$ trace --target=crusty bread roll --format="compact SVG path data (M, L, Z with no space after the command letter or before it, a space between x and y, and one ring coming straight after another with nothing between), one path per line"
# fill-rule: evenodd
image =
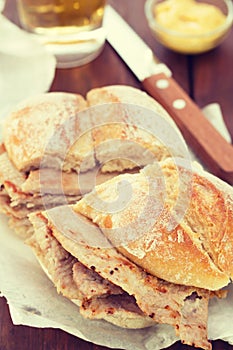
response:
M68 170L72 169L73 164L69 164L69 159L63 164L64 159L63 150L72 146L72 136L80 132L79 127L75 122L75 118L79 112L87 107L87 103L81 95L75 94L57 92L43 94L29 99L18 105L14 111L9 116L4 124L3 133L3 141L9 157L17 169L21 171L28 171L32 169L39 168L44 157L46 162L43 166L59 168L63 166ZM75 152L76 169L80 164L86 155L90 155L84 171L95 166L91 134L86 134L79 138L79 149Z
M173 155L175 149L175 156L182 156L183 149L173 146L175 142L185 147L185 143L176 125L164 109L156 101L140 90L129 86L120 86L110 86L91 90L87 95L87 100L78 94L56 92L43 94L29 99L18 105L6 120L3 130L3 141L9 158L17 169L24 172L39 168L40 166L71 171L84 172L93 168L97 165L101 167L103 172L122 171L146 165L155 160L161 160ZM168 136L166 142L161 139L169 128L174 132L174 142ZM155 130L158 134L152 130L152 123ZM161 125L164 129L160 133Z
M127 174L116 177L96 187L94 191L84 196L74 207L75 211L84 215L98 225L119 251L150 273L165 280L178 284L190 285L211 290L217 290L228 284L233 275L233 224L232 215L233 205L230 196L232 196L232 187L226 185L228 190L224 193L204 176L204 171L201 176L194 170L189 169L182 165L177 166L171 158L156 164L148 165L138 174ZM155 188L152 188L153 180ZM185 175L183 180L181 174Z
M137 106L141 106L154 111L159 114L169 122L172 126L178 130L177 126L173 120L166 111L157 101L141 90L130 86L122 85L112 85L90 90L87 94L87 101L89 106L98 105L98 104L115 103L133 104ZM113 117L117 118L117 114ZM113 121L115 119L110 119Z
M129 86L118 85L92 89L87 95L86 99L78 94L56 92L43 94L29 99L19 104L6 119L3 128L3 144L0 150L0 180L1 184L0 197L0 210L11 217L11 224L21 236L23 231L20 227L19 217L24 222L28 213L34 210L41 210L44 204L47 208L66 203L75 203L79 196L85 193L94 185L96 180L101 182L108 178L110 173L128 171L134 171L141 167L151 163L155 160L161 160L171 156L183 156L187 147L176 125L166 112L157 102L142 91ZM89 174L85 179L79 175L76 180L76 174ZM30 235L30 229L27 225L27 231Z
M115 85L90 90L87 95L88 106L93 107L104 104L104 108L95 108L92 115L93 121L93 127L92 134L94 143L96 160L101 164L103 172L107 172L116 171L121 172L126 169L131 169L137 166L143 166L156 160L162 160L169 156L183 156L183 149L180 151L180 145L184 145L184 140L179 130L174 122L162 106L147 94L138 89L129 86ZM169 134L164 143L163 136L166 132ZM174 131L174 136L169 132L169 128ZM176 142L178 147L173 147ZM112 142L117 139L119 142ZM169 140L173 136L173 140Z

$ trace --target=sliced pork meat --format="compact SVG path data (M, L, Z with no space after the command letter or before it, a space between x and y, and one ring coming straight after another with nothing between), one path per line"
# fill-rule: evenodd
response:
M60 232L58 228L67 226L67 219L62 216L61 210L55 208L51 210L53 214L53 222L49 220L46 213L30 216L30 220L34 224L35 220L41 219L47 221L47 226L62 246L88 268L93 269L103 278L120 287L131 296L134 296L137 304L141 310L155 322L169 324L175 327L176 332L180 335L182 341L186 344L193 345L206 349L210 349L211 345L207 339L207 326L209 291L204 290L197 288L178 285L166 282L146 273L143 269L139 267L126 258L114 248L105 248L95 247L77 242L77 237L79 229L76 226L76 232L69 229L65 234ZM89 222L90 232L93 227L101 236L101 232L93 223ZM86 218L83 217L79 219L88 222ZM195 302L190 302L191 295ZM198 317L192 317L196 313ZM192 337L195 333L195 339Z
M119 295L110 295L103 298L101 297L84 300L80 308L80 312L84 317L92 319L104 319L107 321L116 325L120 325L121 327L134 329L141 328L151 327L154 323L150 318L145 316L144 314L137 305L134 298L126 293Z
M119 287L104 279L94 271L84 266L75 258L63 248L53 235L51 230L48 227L45 220L39 215L35 216L33 221L35 233L27 240L27 244L31 247L46 273L56 286L58 292L72 301L80 307L80 311L83 316L87 318L98 319L104 319L116 325L120 325L121 327L140 328L151 326L153 323L149 317L146 317L136 304L135 299L127 294ZM114 317L108 318L114 314ZM113 299L110 298L112 295Z
M90 299L94 297L114 295L119 295L125 292L119 287L104 279L92 269L89 269L79 262L78 262L73 265L73 278L77 286L81 292L85 297L85 299Z
M26 235L20 230L18 225L14 228L14 223L19 219L24 220L29 213L62 205L73 204L79 200L83 194L89 192L95 185L104 182L117 174L102 174L97 168L85 173L78 173L74 171L66 172L55 169L46 168L31 170L27 173L18 171L10 160L3 147L0 156L0 211L11 218L11 226L23 239Z
M54 283L57 289L58 293L60 293L64 296L70 299L76 299L81 302L82 297L73 279L73 272L72 270L73 266L78 260L75 258L65 250L64 250L56 239L54 239L51 233L44 223L37 220L35 223L37 226L33 235L26 242L33 250L38 259L46 273L49 277Z

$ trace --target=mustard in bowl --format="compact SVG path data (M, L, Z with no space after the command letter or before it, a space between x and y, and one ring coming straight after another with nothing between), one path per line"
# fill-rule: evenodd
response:
M231 0L157 0L147 0L145 4L145 14L150 28L158 41L162 44L170 49L180 53L189 54L196 54L208 51L219 45L227 35L232 25L233 19L233 6Z

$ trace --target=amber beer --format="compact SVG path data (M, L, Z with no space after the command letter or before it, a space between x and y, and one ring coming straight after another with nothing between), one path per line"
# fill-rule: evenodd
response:
M49 49L55 56L57 60L57 67L64 68L78 66L89 62L99 55L105 43L105 33L102 26L105 4L106 0L17 0L18 11L21 24L23 28L35 34L35 37Z
M73 33L79 31L91 30L100 27L102 22L105 4L106 0L18 0L18 7L21 23L24 28L32 32L42 34L50 32L63 33Z

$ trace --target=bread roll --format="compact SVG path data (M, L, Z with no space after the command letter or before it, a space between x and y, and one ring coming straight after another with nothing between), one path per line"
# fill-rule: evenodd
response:
M121 172L126 169L130 169L143 166L157 160L161 160L171 156L183 156L185 145L183 138L176 125L169 115L161 105L147 94L138 89L129 86L117 85L93 89L87 93L87 99L88 104L92 109L93 127L92 134L94 143L96 160L100 163L103 172L107 172L116 171ZM176 142L177 147L174 147ZM102 107L96 108L101 105Z
M10 159L14 164L17 169L24 172L41 167L41 161L44 160L43 166L58 168L64 166L66 170L70 170L74 165L78 167L88 153L89 157L85 170L95 166L93 151L92 139L90 134L83 135L79 140L79 146L73 157L72 162L69 157L63 165L65 157L64 152L68 151L73 144L73 141L80 132L79 127L76 122L76 117L79 112L87 107L87 103L81 95L66 93L48 93L37 96L21 103L9 116L6 120L3 130L3 136L4 144Z
M121 175L96 187L95 191L86 195L75 205L74 210L89 218L102 229L105 234L121 253L153 275L170 282L213 290L217 290L227 285L232 277L233 256L232 203L230 199L232 188L227 185L228 191L224 193L212 182L202 175L198 174L195 169L191 170L182 165L177 166L171 158L156 164L149 165L138 174L130 174ZM187 187L180 180L183 173L185 181L190 181ZM155 189L150 186L155 180Z
M3 140L9 158L18 170L25 172L42 167L61 169L68 171L86 172L98 165L103 172L118 172L143 166L157 160L161 160L171 156L183 156L187 148L184 139L173 121L164 109L156 101L140 90L127 86L118 85L94 89L89 92L86 100L80 95L76 94L56 92L44 94L31 98L17 106L6 120L3 130Z

